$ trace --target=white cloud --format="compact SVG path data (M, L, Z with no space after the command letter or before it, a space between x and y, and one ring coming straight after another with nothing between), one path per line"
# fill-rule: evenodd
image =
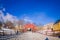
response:
M0 21L3 21L4 19L4 12L3 14L2 10L0 10Z
M41 14L38 14L34 16L31 18L25 14L24 15L23 19L25 22L34 23L32 22L37 23L39 24L40 23L44 24L54 21L54 19L48 16L44 13L39 13ZM2 9L4 10L0 10L0 17L2 17L5 22L6 22L7 20L12 22L16 21L14 22L18 21L18 18L17 17L12 15L13 14L7 13L4 17L4 13L1 11L5 11L5 8ZM2 19L0 19L0 20L1 20Z
M5 17L5 21L8 21L6 20L13 22L18 21L17 17L12 15L8 13L7 14Z
M41 13L37 15L34 20L35 20L35 22L39 24L39 23L46 24L52 22L54 22L54 18L52 18L45 13Z
M4 11L5 11L5 8L1 9Z
M7 20L13 22L13 23L18 21L18 18L17 17L12 15L13 14L7 13L8 14L4 15L3 11L5 11L5 9L4 7L1 11L0 9L0 21L4 22L2 21L6 22Z
M33 21L28 17L24 17L24 21L26 22L33 23Z

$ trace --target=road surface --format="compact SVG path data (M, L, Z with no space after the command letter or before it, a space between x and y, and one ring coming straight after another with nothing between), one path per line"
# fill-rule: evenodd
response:
M25 33L24 33L20 35L19 35L15 38L9 39L12 40L45 40L47 36L49 40L60 40L60 38L48 36L37 33L31 32L27 32Z

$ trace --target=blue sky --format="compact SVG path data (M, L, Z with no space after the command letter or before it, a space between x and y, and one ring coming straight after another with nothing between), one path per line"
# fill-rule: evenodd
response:
M1 7L6 9L6 11L4 12L9 12L11 14L15 16L17 16L18 19L24 19L24 18L29 20L35 23L40 24L38 23L46 24L51 22L55 22L56 20L60 18L60 0L0 0L0 9ZM5 13L5 14L6 14L7 13Z

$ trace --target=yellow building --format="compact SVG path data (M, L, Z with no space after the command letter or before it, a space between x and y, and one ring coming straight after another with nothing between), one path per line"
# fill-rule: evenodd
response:
M60 31L60 20L58 20L53 26L53 30L56 31Z
M52 29L53 25L53 23L49 23L49 24L44 25L43 30L48 30Z
M40 26L36 28L39 30L42 30L44 28Z
M17 31L21 32L23 30L23 26L21 24L20 26L16 25L15 27Z

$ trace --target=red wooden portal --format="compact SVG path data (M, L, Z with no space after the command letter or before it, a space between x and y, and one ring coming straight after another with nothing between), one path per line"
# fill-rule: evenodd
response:
M31 31L36 31L36 26L33 24L32 24L28 23L30 24L25 24L24 27L24 31L27 31L30 27Z

